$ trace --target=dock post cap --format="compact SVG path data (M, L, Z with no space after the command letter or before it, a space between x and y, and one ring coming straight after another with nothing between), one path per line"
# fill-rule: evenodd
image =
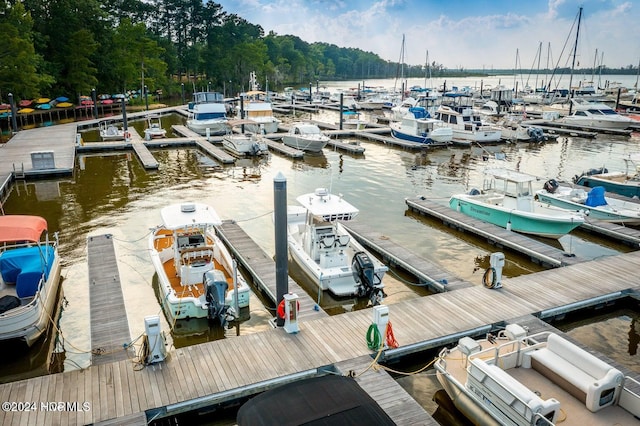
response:
M281 173L283 172L278 172L276 176L274 178L274 182L286 182L286 177Z

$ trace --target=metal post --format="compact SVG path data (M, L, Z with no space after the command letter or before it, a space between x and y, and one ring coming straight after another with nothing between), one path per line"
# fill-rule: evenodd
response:
M14 94L10 93L8 95L9 102L11 106L11 115L12 131L13 133L17 133L17 121L16 117L17 113L14 100L13 95Z
M288 259L287 236L287 208L286 179L282 173L279 171L274 180L274 214L275 236L275 252L276 274L276 307L283 300L283 296L288 293ZM284 318L277 318L276 314L276 324L280 327L284 325Z
M128 127L126 111L126 100L127 99L123 98L121 99L122 107L121 105L123 120L123 130L126 136L128 132ZM125 135L125 141L126 143L128 141L126 137Z
M149 109L148 96L148 88L146 84L144 87L145 104L146 106L146 111L150 110Z
M339 130L343 130L343 113L344 109L343 100L344 95L341 91L340 96L340 113L339 126Z
M94 118L97 119L98 119L98 112L97 101L96 88L92 89L92 98L93 104Z
M185 98L184 83L181 83L181 93L182 105L186 104L185 103Z

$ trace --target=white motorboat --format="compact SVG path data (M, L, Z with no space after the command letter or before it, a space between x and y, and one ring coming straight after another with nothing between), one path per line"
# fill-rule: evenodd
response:
M640 224L640 203L622 200L617 198L605 197L605 189L602 185L594 187L588 192L580 188L574 188L566 186L561 186L553 179L546 181L542 190L537 190L536 195L539 201L564 209L583 213L590 218L604 221L627 224Z
M532 183L537 181L537 177L520 172L504 169L487 169L485 173L482 192L474 188L468 193L452 195L449 202L451 208L472 217L513 231L545 237L558 239L584 223L584 214L576 212L571 212L536 201Z
M125 132L123 128L117 126L115 122L111 120L104 120L99 122L99 135L103 141L110 141L125 140Z
M366 127L366 121L361 119L359 112L351 110L346 110L342 112L341 117L343 129L364 130Z
M21 340L31 347L52 323L60 282L61 267L56 232L53 242L49 240L46 220L40 216L18 215L6 215L0 217L0 340Z
M288 242L290 255L315 285L319 286L321 290L327 290L337 296L350 296L367 297L373 305L379 304L384 296L382 278L388 269L383 263L367 252L357 240L353 238L340 222L354 219L359 211L339 195L330 194L326 188L317 188L315 192L302 195L296 198L300 206L288 206Z
M330 139L327 135L323 134L318 126L312 123L304 122L297 122L292 124L287 133L282 138L283 143L286 145L300 150L312 152L321 152L324 147L326 146Z
M162 126L161 119L160 115L149 115L147 118L147 126L144 131L145 135L145 139L148 140L155 138L162 138L166 137L166 130Z
M201 135L222 135L226 133L227 128L226 126L227 118L226 114L227 110L222 95L217 92L198 92L194 94L194 101L189 104L189 115L186 122L188 128Z
M252 125L255 126L256 122L251 120L229 120L227 123L227 130L222 139L222 143L223 147L234 155L239 156L254 156L267 155L269 151L265 137L260 134L252 133L242 129L243 127ZM239 132L234 131L234 127L240 127Z
M585 98L572 98L572 114L555 120L562 123L585 127L601 128L605 129L622 130L638 124L638 122L629 117L621 115L609 106L599 101L591 101Z
M496 142L500 141L502 134L500 129L485 122L481 118L471 107L461 106L450 106L440 105L436 111L436 118L441 120L453 130L453 138L455 142L477 143Z
M506 425L513 426L595 425L618 424L637 424L640 411L640 395L636 392L640 383L601 359L558 334L547 331L529 335L526 329L517 324L510 324L495 334L488 333L486 338L476 339L464 336L453 349L444 348L436 359L434 365L438 380L456 407L475 425L492 426Z
M397 139L427 144L437 143L440 144L447 144L451 142L453 138L453 129L445 125L441 120L431 118L424 107L411 107L399 122L392 122L390 125L392 136Z
M253 90L247 92L242 95L242 99L241 108L238 109L238 119L246 119L254 121L256 124L248 124L245 126L248 131L255 133L277 133L280 120L275 117L273 113L272 103L267 100L267 93L262 91Z
M193 318L204 318L217 319L223 325L236 318L239 313L236 308L241 309L249 306L250 289L247 283L237 271L229 250L216 233L215 226L223 223L212 206L199 203L183 203L170 205L161 210L162 224L153 229L149 239L149 250L158 278L162 306L170 324L177 320Z

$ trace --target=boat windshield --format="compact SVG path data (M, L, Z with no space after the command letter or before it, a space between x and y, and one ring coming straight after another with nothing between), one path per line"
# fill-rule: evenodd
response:
M216 112L208 112L206 113L199 113L194 115L194 118L198 120L209 120L214 119L225 118L225 114L224 113Z

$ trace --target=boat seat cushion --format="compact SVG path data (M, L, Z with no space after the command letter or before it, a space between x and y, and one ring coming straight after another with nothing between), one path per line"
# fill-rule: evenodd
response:
M472 358L470 364L467 386L473 385L474 380L475 381L493 394L494 398L490 398L497 402L496 398L511 409L518 413L522 417L529 418L533 417L533 413L538 413L544 416L550 415L550 417L554 422L560 407L560 403L556 399L552 398L544 400L533 391L521 383L516 379L501 368L493 364L486 362L479 358Z
M548 336L547 347L531 352L532 367L559 385L568 392L583 402L590 411L594 412L612 404L617 398L623 378L622 373L588 352L558 335L552 333Z
M4 252L0 259L0 270L4 281L8 283L15 283L17 296L23 298L34 296L38 289L38 285L43 274L43 269L40 248L35 246L15 249ZM44 278L46 281L55 256L55 251L51 248L48 251L47 267L44 270ZM44 245L41 250L47 250Z

